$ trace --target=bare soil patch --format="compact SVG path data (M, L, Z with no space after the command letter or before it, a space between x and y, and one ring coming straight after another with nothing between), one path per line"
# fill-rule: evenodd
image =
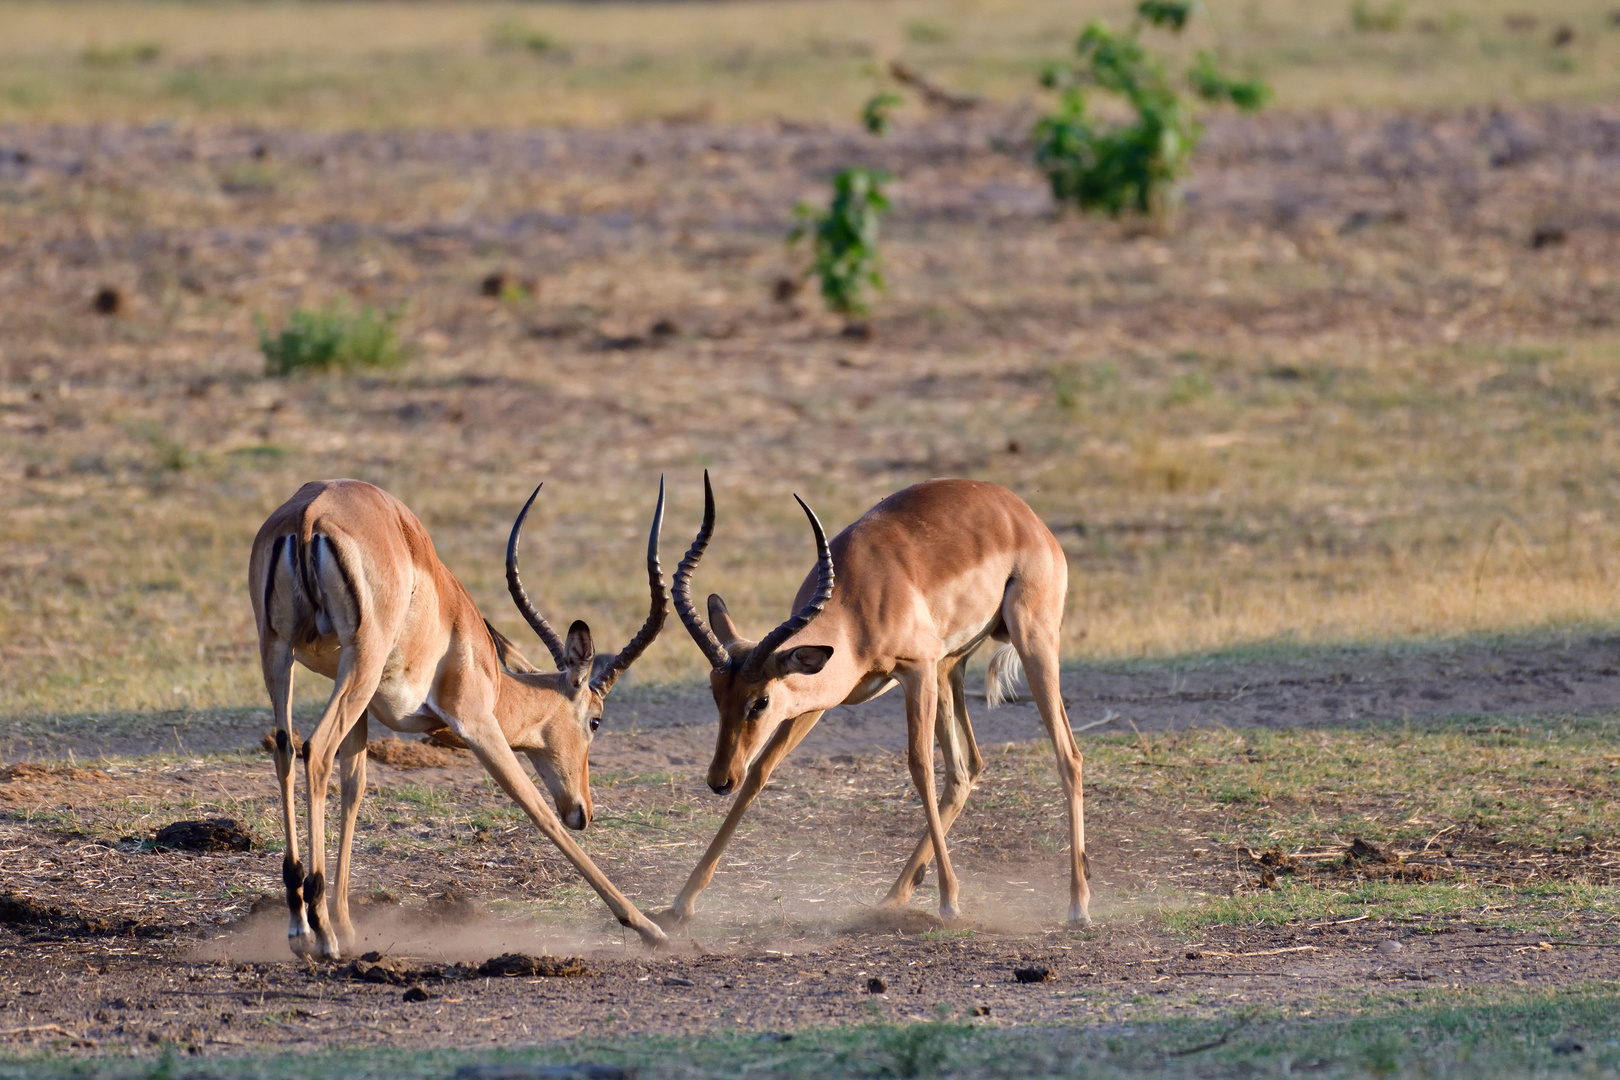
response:
M656 956L626 937L476 766L461 761L429 769L375 762L357 846L357 958L314 967L287 954L271 766L265 754L107 763L97 770L28 766L0 785L0 873L19 890L0 905L0 1005L22 1030L13 1044L143 1049L176 1042L205 1055L294 1046L472 1046L615 1034L786 1030L801 1026L956 1016L996 1024L1223 1014L1237 1005L1328 1011L1367 993L1569 985L1620 978L1610 893L1620 879L1620 850L1609 827L1587 823L1579 843L1544 825L1570 798L1611 803L1614 769L1595 742L1497 717L1432 738L1473 740L1473 754L1414 735L1329 732L1162 730L1123 737L1088 735L1089 827L1098 926L1076 934L1059 926L1065 894L1056 783L1040 743L986 743L988 770L952 836L968 918L946 925L933 912L932 878L904 913L872 909L922 827L902 756L881 748L827 755L808 747L787 762L738 837L693 925ZM666 904L712 831L724 803L700 791L707 726L679 725L603 735L592 767L599 820L582 837L600 863L644 908ZM1399 776L1373 783L1373 772L1435 757L1458 781L1520 792L1507 812L1413 804ZM155 825L229 806L253 829L252 851L189 854L148 849ZM1304 779L1285 749L1310 757L1341 744L1364 756L1361 791L1340 788L1342 772L1318 766ZM1021 983L1017 970L1044 968L1050 978ZM1360 835L1337 831L1335 820L1370 830Z

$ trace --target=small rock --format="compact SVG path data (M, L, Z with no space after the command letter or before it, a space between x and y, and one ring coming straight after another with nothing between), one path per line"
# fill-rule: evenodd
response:
M1541 250L1545 248L1562 244L1567 240L1567 232L1564 228L1553 225L1543 225L1536 228L1533 232L1531 238L1531 246L1533 250Z
M1376 946L1376 950L1380 953L1387 955L1392 955L1402 951L1403 947L1399 941L1392 939L1388 939L1381 942Z
M867 992L874 994L881 994L886 993L888 988L886 982L882 978L876 977L870 977L867 982Z
M971 1015L979 1017L989 1017L992 1012L991 1007L987 1005L978 1005L971 1008Z
M1053 977L1052 968L1045 966L1027 966L1015 968L1013 972L1015 980L1021 984L1036 983L1050 981Z
M777 278L773 284L772 291L773 298L777 303L786 304L792 302L799 292L802 286L802 279L784 275Z
M92 301L92 307L95 313L106 316L118 315L123 309L124 301L121 293L117 288L110 286L103 286L97 290Z
M1358 861L1383 862L1388 861L1388 856L1383 850L1359 837L1355 837L1346 852L1346 864Z
M1199 960L1203 958L1204 954L1198 951L1189 951L1185 954L1186 960Z
M1565 1034L1553 1038L1551 1045L1554 1052L1561 1055L1576 1055L1585 1053L1586 1047L1582 1041L1572 1036Z
M403 1001L409 1003L421 1002L429 1000L432 996L421 985L416 985L405 991L402 997Z
M480 288L480 294L486 297L498 298L506 291L508 284L508 278L504 272L497 271L489 274L483 278Z

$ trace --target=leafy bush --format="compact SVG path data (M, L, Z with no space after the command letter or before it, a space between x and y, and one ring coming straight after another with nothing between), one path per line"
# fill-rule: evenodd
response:
M1058 109L1037 121L1033 134L1036 162L1048 179L1055 199L1087 211L1104 211L1114 216L1131 209L1165 220L1176 198L1175 183L1185 174L1202 132L1187 97L1172 83L1162 64L1139 40L1144 24L1180 32L1199 5L1173 0L1144 0L1137 7L1138 23L1120 34L1095 21L1083 31L1076 42L1077 64L1048 66L1041 84L1060 93ZM1213 52L1201 51L1185 79L1191 91L1208 102L1229 102L1245 110L1261 109L1270 97L1269 87L1259 81L1233 79L1220 71ZM1086 95L1089 87L1122 98L1136 116L1133 122L1107 124L1091 116Z
M279 333L272 335L263 319L258 319L261 351L266 359L266 373L273 376L286 376L301 370L319 370L393 367L404 361L402 349L394 327L395 317L364 306L353 315L342 304L333 304L320 311L294 310Z
M892 129L892 111L902 103L900 96L892 92L884 91L873 95L862 108L861 119L864 128L873 135L882 136L889 134Z
M833 180L833 197L827 211L820 211L802 202L795 210L801 222L790 232L789 243L794 244L807 235L812 237L814 260L811 272L819 278L821 295L830 310L847 317L867 313L866 293L869 288L881 292L884 287L878 247L879 218L890 209L881 185L890 179L889 175L857 166L840 171Z

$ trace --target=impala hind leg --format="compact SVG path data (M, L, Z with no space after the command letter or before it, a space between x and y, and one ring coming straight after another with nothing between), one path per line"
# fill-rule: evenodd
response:
M304 747L310 836L308 871L304 881L305 908L311 940L305 951L331 959L341 958L342 951L334 925L329 918L326 893L325 816L327 789L340 747L363 722L365 712L380 683L387 651L351 637L341 647L338 669L331 698L322 717Z
M289 911L288 939L296 952L310 940L303 893L305 870L299 858L298 828L296 818L293 771L295 734L292 724L290 702L293 678L293 651L285 639L269 637L261 644L261 662L266 687L272 701L274 724L274 759L281 805L285 844L283 879Z
M1058 774L1064 789L1071 845L1070 925L1090 925L1088 871L1085 848L1082 778L1083 759L1074 738L1059 687L1058 632L1061 623L1063 590L1046 590L1044 595L1031 597L1032 591L1016 581L1008 590L1002 607L1010 638L1024 666L1027 683L1055 750Z
M349 910L349 887L355 826L366 783L368 717L363 714L339 747L338 762L341 802L341 830L336 869L332 919L334 931L341 948L352 953L356 939Z
M963 679L966 658L944 661L940 666L939 695L936 711L936 734L944 760L943 787L939 801L939 811L946 835L964 807L973 786L982 771L983 764L966 713ZM924 882L928 861L934 856L932 838L926 829L895 882L879 906L885 908L900 908L908 903L915 888Z
M723 823L670 908L652 916L662 927L673 928L690 920L695 910L695 899L710 883L723 852L746 811L768 781L774 769L804 738L823 714L814 710L785 722L777 729L748 770Z

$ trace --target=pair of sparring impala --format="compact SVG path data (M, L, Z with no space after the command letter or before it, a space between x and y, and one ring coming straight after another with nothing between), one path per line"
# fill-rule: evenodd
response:
M883 903L903 907L935 859L943 918L958 916L958 882L944 841L983 766L965 710L964 665L988 637L1000 643L990 662L986 697L993 705L1021 665L1054 747L1066 797L1071 846L1070 923L1089 923L1080 759L1059 691L1058 643L1068 575L1064 555L1054 536L1022 499L998 485L955 479L932 480L890 495L831 541L801 499L815 538L817 565L801 586L791 617L756 643L741 636L719 596L709 596L707 621L691 604L690 578L714 531L715 503L706 473L703 525L673 578L675 610L708 661L721 724L707 782L717 794L738 793L726 819L670 909L650 917L633 907L562 828L584 829L591 819L587 754L609 690L661 630L668 608L657 552L665 501L662 481L647 545L650 611L636 636L608 661L596 662L590 629L576 620L561 639L531 602L520 580L517 553L521 529L540 489L530 496L512 527L505 560L509 591L521 613L552 654L558 672L543 674L481 616L467 591L440 561L423 526L403 504L374 486L349 479L308 483L265 521L254 542L249 574L264 676L275 714L275 758L287 843L283 867L294 952L336 958L354 943L347 896L355 819L364 789L368 721L468 748L591 885L617 918L653 946L690 917L739 821L779 764L830 707L867 701L899 684L906 698L909 768L926 812L927 827ZM302 857L294 803L291 685L294 660L334 680L331 698L304 748L310 844ZM339 771L342 821L331 906L326 896L325 795L334 764ZM554 814L517 760L526 755L557 805ZM944 754L943 791L935 791L935 738Z

